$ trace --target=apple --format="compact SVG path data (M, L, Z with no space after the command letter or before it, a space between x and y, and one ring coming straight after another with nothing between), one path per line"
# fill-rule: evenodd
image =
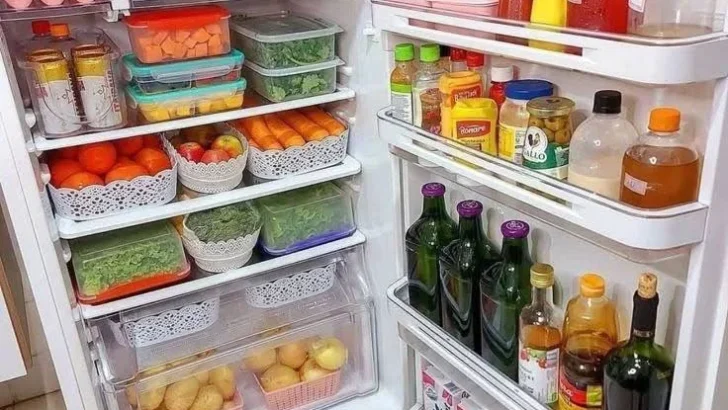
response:
M230 159L230 156L224 150L218 149L212 149L205 151L201 159L201 162L206 164L213 163L224 162Z
M199 144L195 142L187 142L180 145L177 150L182 157L189 161L197 163L201 161L205 153L205 149Z
M192 142L196 142L204 148L209 148L212 142L217 134L215 127L211 125L202 125L184 129L180 130L180 135L187 141Z
M211 146L212 149L220 149L226 152L231 158L235 158L243 153L243 147L240 140L234 136L230 135L221 135L216 138L213 142Z
M175 136L171 138L170 142L172 146L176 149L178 149L180 145L181 145L186 142L187 142L184 137L178 134L178 135Z

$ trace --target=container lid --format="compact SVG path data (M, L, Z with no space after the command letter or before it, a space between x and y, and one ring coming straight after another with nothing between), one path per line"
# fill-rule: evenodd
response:
M648 129L657 132L674 132L680 129L681 112L675 108L667 107L662 107L651 110Z
M482 53L467 51L466 56L466 61L467 67L480 67L484 66L485 62L485 55Z
M517 80L508 82L505 87L505 93L507 98L519 100L529 100L540 97L551 96L553 93L553 84L544 80L533 80L528 79L524 80Z
M70 31L68 25L64 23L58 23L56 24L51 24L50 27L50 32L53 37L63 37L68 36L70 35Z
M451 61L465 61L467 53L466 50L452 47L450 50L450 57Z
M77 239L71 241L72 250L80 264L86 259L93 258L97 253L109 251L135 243L148 241L158 239L169 236L175 237L179 237L178 233L168 221L159 221L108 232L98 234Z
M604 295L605 287L605 281L600 275L592 273L588 273L581 276L579 281L580 287L580 292L581 296L591 298L596 297L600 297Z
M248 60L245 61L244 65L253 71L267 77L278 77L324 70L339 66L344 64L344 61L337 57L333 60L320 63L306 65L295 67L276 69L268 69L260 66Z
M554 284L554 268L548 264L537 263L531 266L530 273L530 281L531 285L537 288L548 288Z
M395 50L395 61L412 61L414 58L414 45L411 43L402 43L396 45Z
M593 107L592 113L608 114L619 114L621 111L621 106L622 96L620 92L615 90L603 90L595 92Z
M439 45L435 44L425 44L420 47L420 61L423 62L431 63L439 61L440 57L440 50Z
M513 65L506 66L491 66L491 81L499 83L505 83L513 80L514 74Z
M46 35L50 34L50 30L51 26L50 22L47 20L36 20L31 22L32 31L35 36Z
M200 59L159 64L145 64L139 61L134 54L127 54L123 58L125 80L129 81L135 78L139 82L147 82L176 83L176 82L214 78L226 75L236 68L242 66L244 59L243 53L234 49L229 53L225 55Z
M467 218L473 218L481 215L483 210L483 206L481 202L474 200L466 200L458 203L457 207L457 211L460 217Z
M558 97L549 96L545 97L541 97L530 100L527 104L527 109L529 113L538 117L562 116L569 115L573 110L575 106L574 101L564 97Z
M518 220L512 220L504 222L501 226L501 231L502 235L506 238L515 239L521 239L526 237L530 231L530 226L526 222Z
M287 12L277 13L252 17L236 16L231 23L232 30L246 37L265 43L274 43L329 36L343 31L339 26L322 19Z
M440 183L426 183L421 187L421 192L424 197L435 197L445 195L446 189L444 185Z
M230 12L221 6L213 5L199 6L169 9L161 9L149 11L134 12L128 17L124 19L125 24L132 28L149 28L159 30L172 30L196 28L216 23L223 19L230 17Z
M190 100L207 97L211 96L218 93L227 93L231 95L246 89L246 80L242 78L234 82L217 84L201 87L171 91L157 94L146 94L142 93L138 86L126 86L126 93L138 104L151 104L164 103L176 100Z

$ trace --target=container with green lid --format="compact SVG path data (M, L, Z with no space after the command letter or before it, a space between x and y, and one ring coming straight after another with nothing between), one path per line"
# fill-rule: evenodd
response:
M395 50L395 61L402 62L414 61L414 45L411 43L402 43L396 45Z
M438 62L440 58L440 49L439 45L435 44L425 44L420 47L420 61L422 62L431 63Z
M548 96L532 99L527 104L527 109L529 113L529 121L523 148L523 166L549 175L558 179L566 179L568 175L568 164L569 146L573 130L571 118L571 114L575 106L574 101L563 97Z

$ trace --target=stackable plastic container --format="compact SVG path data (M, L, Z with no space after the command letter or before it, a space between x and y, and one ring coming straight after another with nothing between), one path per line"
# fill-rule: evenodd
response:
M138 86L127 86L126 90L129 107L137 112L137 122L158 122L193 116L202 115L241 108L244 100L244 92L246 88L246 82L243 78L234 82L189 89L180 90L150 95L142 93Z
M190 267L185 256L180 236L169 222L155 222L82 238L71 242L72 260L77 287L77 297L82 303L95 304L126 296L179 281L189 275Z
M321 19L284 12L247 18L234 18L231 27L234 44L245 52L249 60L264 68L271 69L277 69L295 67L326 62L335 59L335 34L342 31L341 27Z
M162 9L150 11L136 12L123 20L127 26L133 52L141 62L151 64L169 61L186 60L221 55L230 52L230 37L229 26L230 12L221 6L209 5L166 10Z
M499 0L441 0L432 2L432 8L438 10L451 11L470 15L481 16L495 16L497 15Z
M128 54L123 57L123 71L124 79L132 86L138 86L140 92L144 94L155 94L184 89L235 82L240 79L244 58L243 52L233 49L230 53L221 56L195 60L175 62L164 64L143 64L134 54Z
M268 69L249 61L244 62L247 69L245 77L251 81L252 88L259 94L271 101L276 102L288 101L332 93L336 90L336 67L345 63L337 58L331 61L291 68L277 69Z
M263 220L263 227L261 233L261 244L266 253L277 256L287 254L349 236L356 230L354 222L351 201L348 195L334 184L328 182L262 198L257 201Z

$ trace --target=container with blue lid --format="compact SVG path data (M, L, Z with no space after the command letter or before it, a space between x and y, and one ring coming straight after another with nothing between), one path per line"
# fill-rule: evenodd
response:
M554 85L546 80L523 79L525 80L508 81L505 86L505 94L507 98L518 100L525 101L540 97L544 97L553 95Z
M235 82L241 78L241 71L244 60L244 54L240 51L233 49L230 53L220 56L161 64L144 64L133 54L128 54L123 57L123 77L132 86L138 86L139 91L144 94L156 94L183 89Z

